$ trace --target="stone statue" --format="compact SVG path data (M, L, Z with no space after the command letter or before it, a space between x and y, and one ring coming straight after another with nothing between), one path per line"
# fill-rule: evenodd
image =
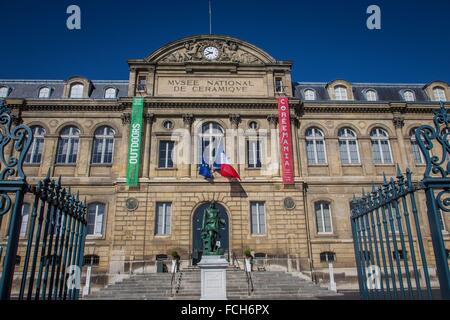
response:
M204 211L202 226L201 235L203 242L203 255L220 255L220 248L216 245L219 238L219 231L221 227L225 226L225 220L219 217L219 211L216 207L216 203L213 200L210 204L209 208Z

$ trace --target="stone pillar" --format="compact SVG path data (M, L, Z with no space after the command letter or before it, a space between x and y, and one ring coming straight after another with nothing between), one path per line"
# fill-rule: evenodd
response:
M274 174L277 178L281 176L280 154L279 135L276 131L278 122L278 116L273 114L272 115L268 115L267 119L269 123L270 131L270 149L268 145L267 151L270 156L270 165L273 169ZM272 167L275 166L275 168Z
M234 166L235 164L237 169L238 167L238 171L239 175L242 171L241 170L240 152L238 134L239 136L238 128L239 130L239 125L241 122L241 116L238 114L230 114L229 117L231 125L231 127L233 131L232 141L230 145L234 151L233 155L233 159L232 160ZM229 151L227 152L231 154ZM245 161L245 156L244 159Z
M45 137L43 155L42 160L42 164L40 167L39 174L40 178L46 175L50 169L50 175L53 175L53 166L55 162L57 143L58 139L58 135L46 134Z
M143 171L142 175L145 179L150 177L150 161L151 139L152 127L154 120L155 119L154 114L150 113L151 114L145 114L144 117L146 123L145 132L145 142L143 158Z
M80 135L79 142L79 147L77 157L77 166L75 176L88 176L89 174L89 170L91 155L91 149L92 137L84 135Z
M129 138L130 130L129 126L131 122L131 113L125 113L121 116L123 127L123 132L120 150L121 150L120 157L119 177L125 177L126 175L127 166L128 150Z
M196 152L195 154L196 147L192 145L193 138L192 125L194 121L194 116L191 114L185 114L181 117L183 118L184 129L189 132L189 137L182 137L183 149L183 156L186 163L182 163L181 173L182 177L192 177L192 164L194 163L195 168L195 160Z
M130 68L130 72L128 90L128 97L131 97L135 96L136 84L136 69L134 68Z
M402 171L405 171L408 166L409 168L407 155L407 149L405 145L402 128L404 127L404 118L400 116L396 115L395 115L393 119L394 127L395 127L398 144L399 150L399 158L400 156L398 163L400 164Z

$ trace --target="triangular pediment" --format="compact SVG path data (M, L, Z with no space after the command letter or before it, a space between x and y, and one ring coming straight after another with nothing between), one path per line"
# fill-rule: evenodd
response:
M157 50L143 60L150 63L165 64L194 63L206 63L210 62L219 63L227 63L257 65L272 64L277 61L264 51L257 47L247 42L227 36L213 35L202 35L198 36L193 36L181 39L170 43ZM216 55L212 59L208 59L205 53L211 47L215 48Z

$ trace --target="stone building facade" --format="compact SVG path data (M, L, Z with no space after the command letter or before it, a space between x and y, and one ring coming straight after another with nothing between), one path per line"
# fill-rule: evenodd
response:
M291 78L292 62L276 60L263 50L245 41L225 36L202 35L190 37L169 43L145 58L129 60L129 81L93 81L77 75L64 81L0 80L0 94L23 122L33 127L36 139L25 169L30 183L34 183L49 173L55 177L62 176L63 184L79 191L89 205L90 227L84 255L95 258L96 274L115 274L155 263L156 256L176 250L187 265L195 262L200 249L195 243L199 235L198 220L206 202L216 200L228 221L221 240L226 255L242 257L244 249L266 254L274 263L289 269L320 274L327 266L320 259L320 253L328 251L335 252L337 273L356 274L349 215L351 198L370 188L372 183L382 183L383 175L394 176L397 162L403 168L410 167L419 181L424 164L410 135L414 128L432 120L432 110L450 96L450 85L439 80L425 84L399 84L353 83L343 80L320 83L295 82ZM279 161L278 112L276 99L279 95L289 97L295 185L283 185ZM231 181L216 174L213 181L204 180L198 170L204 145L223 136L226 154L241 177L241 181ZM133 97L144 97L144 116L138 186L127 185L127 169ZM425 202L422 197L419 201L428 254L433 254L425 213ZM25 224L19 255L23 251L27 237ZM1 241L5 240L7 222L3 222L0 234ZM448 214L443 220L443 229L450 228Z

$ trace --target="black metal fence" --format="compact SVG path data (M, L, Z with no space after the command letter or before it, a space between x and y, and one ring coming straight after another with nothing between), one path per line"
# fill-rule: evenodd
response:
M388 180L384 176L384 184L378 187L373 186L372 191L352 200L351 221L360 292L363 299L434 299L433 294L426 252L422 233L424 229L421 212L416 200L419 195L426 197L428 224L434 252L433 261L436 265L436 272L439 282L441 299L450 299L450 279L448 257L442 232L444 215L450 211L450 165L449 158L450 154L449 131L450 118L442 102L441 107L434 112L434 127L425 125L416 129L415 135L426 164L423 181L413 183L411 170L407 169L405 176L397 166L397 177Z
M81 271L83 263L83 256L86 233L86 218L87 210L86 203L61 186L61 178L56 181L50 178L49 173L45 179L32 186L27 183L23 168L24 161L33 139L32 131L25 125L19 125L13 128L14 118L10 110L0 103L0 227L9 217L6 239L0 239L0 260L1 264L0 299L10 299L14 280L18 281L20 285L14 297L20 299L53 300L79 299ZM21 230L24 226L22 220L25 212L24 203L24 196L33 199L27 213L26 234ZM24 250L24 258L18 260L18 250ZM21 272L16 272L18 262Z

